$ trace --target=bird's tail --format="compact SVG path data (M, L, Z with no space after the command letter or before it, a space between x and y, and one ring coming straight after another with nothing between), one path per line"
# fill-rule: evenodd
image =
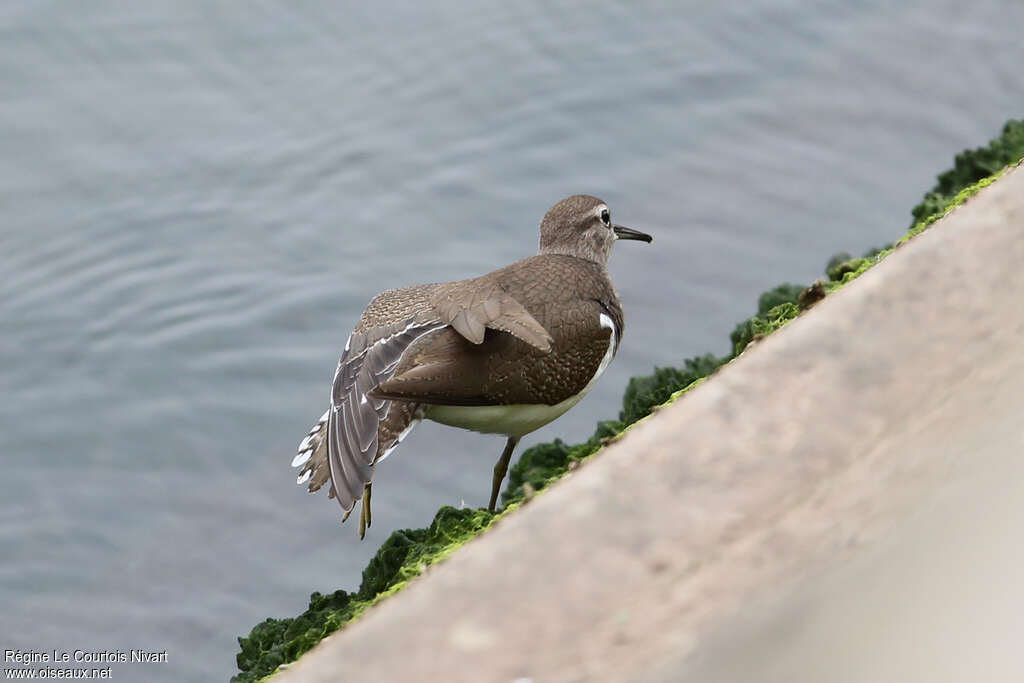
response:
M330 480L330 470L328 460L327 431L329 409L309 431L307 435L299 445L297 454L292 461L292 467L301 468L295 482L299 485L308 484L308 492L314 493ZM332 486L328 497L334 498L334 490Z
M313 426L299 445L298 450L292 461L292 467L300 468L296 481L298 485L308 484L308 491L313 494L331 479L328 455L328 441L327 437L329 413L329 408ZM423 418L422 406L407 402L392 402L391 408L380 426L379 449L375 462L386 458L405 437ZM336 498L333 482L329 491L329 498Z

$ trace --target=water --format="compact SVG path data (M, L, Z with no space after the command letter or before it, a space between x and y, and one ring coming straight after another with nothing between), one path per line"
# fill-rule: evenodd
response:
M331 377L345 337L370 296L387 287L476 275L534 252L538 220L563 195L584 191L607 199L617 220L655 234L655 245L619 244L611 268L628 314L623 349L594 392L571 413L526 441L582 439L598 419L615 415L627 377L707 351L725 353L732 324L751 313L758 293L782 281L810 282L835 250L858 252L901 235L913 204L958 150L985 142L1024 107L1019 77L1024 6L1014 0L960 2L797 1L715 6L704 3L473 3L325 6L321 3L49 3L8 0L0 9L0 380L5 399L0 418L1 649L167 649L167 664L115 665L114 677L139 681L225 681L234 670L235 638L266 616L295 615L313 590L357 587L364 562L394 528L425 525L441 504L484 505L501 440L424 424L378 472L373 529L362 544L331 501L295 488L289 464L295 445L326 406Z

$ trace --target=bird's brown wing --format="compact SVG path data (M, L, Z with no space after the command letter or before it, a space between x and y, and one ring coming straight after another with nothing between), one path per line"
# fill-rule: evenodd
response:
M502 289L497 281L480 279L476 281L443 284L437 286L431 298L431 304L441 320L447 323L466 339L474 344L483 344L487 328L508 333L542 352L550 351L551 337L547 330L529 313L523 305Z
M347 343L334 377L326 427L327 463L334 492L340 505L348 512L362 495L364 486L372 480L372 466L380 452L380 424L387 418L392 398L370 392L394 376L409 349L420 341L442 334L452 336L471 348L482 343L487 328L512 335L541 354L549 352L551 339L546 330L517 302L500 288L484 282L471 280L460 283L429 285L385 292L371 301Z
M602 306L596 301L579 300L571 303L560 302L557 315L558 325L552 325L551 352L545 353L505 334L487 333L481 344L471 344L449 327L418 340L408 351L393 376L371 391L370 396L379 399L410 401L424 404L466 406L504 405L522 403L546 403L552 405L578 393L595 373L612 340L610 329L601 322Z
M411 348L393 377L379 385L370 392L371 397L390 400L413 401L446 405L492 405L493 401L486 396L484 381L487 370L487 355L494 351L496 337L502 337L514 343L520 343L508 336L490 332L480 344L474 344L450 327L438 332Z

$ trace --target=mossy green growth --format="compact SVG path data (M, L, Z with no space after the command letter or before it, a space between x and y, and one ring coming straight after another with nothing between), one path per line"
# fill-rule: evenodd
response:
M801 293L807 286L801 285L785 283L779 285L772 289L761 294L758 299L758 315L763 315L767 313L772 309L782 304L789 303L796 303Z
M916 223L901 239L897 241L895 247L900 245L924 231L944 216L951 210L963 204L979 191L998 180L1010 167L1008 166L993 175L983 179L963 189L933 214ZM882 252L878 257L884 257L889 252Z
M752 329L755 335L755 339L768 335L781 327L799 315L800 311L797 303L787 302L774 307L763 315L753 319Z
M894 249L927 229L953 209L965 203L981 190L995 182L1015 164L1024 163L1024 146L1020 137L1024 132L1024 120L1018 121L1010 120L1004 127L1003 134L991 142L989 147L966 151L956 156L959 166L940 175L939 187L952 190L965 178L973 177L971 169L981 168L1001 155L1011 159L1009 163L999 166L996 171L972 183L962 187L951 196L941 195L942 200L927 203L931 212L916 221L904 236L895 243L869 249L862 258L840 260L840 256L849 257L846 253L834 255L826 268L830 281L826 289L830 293L858 277L890 254ZM934 190L927 196L935 199L940 196ZM914 209L915 215L924 202Z
M655 368L653 375L631 377L623 397L623 406L619 416L619 422L628 425L646 416L656 407L666 402L673 393L687 386L697 379L709 375L727 360L711 354L704 355L684 360L682 367L667 367Z
M513 466L509 469L507 486L502 495L503 503L507 504L513 500L524 498L524 484L528 484L535 490L539 490L568 470L569 464L569 445L557 438L554 442L542 443L527 449Z
M340 590L325 596L315 592L311 595L308 609L296 618L268 619L254 627L248 636L239 638L240 651L236 658L240 673L231 679L233 683L248 683L258 681L271 674L281 665L295 660L325 637L346 624L375 602L378 597L392 592L426 568L487 528L496 516L483 509L457 509L446 506L441 508L428 528L396 531L385 542L364 571L362 584L356 594Z
M266 679L278 667L298 658L324 637L348 623L381 598L396 591L431 564L440 560L491 525L496 517L484 510L441 508L429 528L394 531L365 569L358 592L336 591L326 595L313 592L307 611L295 618L268 619L254 627L249 635L239 639L241 650L237 656L240 673L231 680L240 683ZM525 499L528 486L537 492L565 474L574 464L588 457L661 404L672 402L702 382L709 375L743 351L751 341L771 333L800 314L800 303L811 289L785 283L766 292L758 300L758 314L738 324L730 336L732 346L730 355L724 358L708 354L683 361L682 368L656 368L653 374L631 378L626 390L619 419L600 422L591 438L573 446L559 440L530 447L510 470L508 484L502 499L510 507ZM830 281L823 286L827 294L859 276L894 250L894 245L869 250L862 258L851 259L848 253L834 256L826 266ZM972 168L982 168L1014 145L1022 122L1011 121L1004 130L1000 149L987 156L978 149L956 157L960 167L940 176L940 190L947 176L970 177ZM997 172L955 192L918 222L897 245L924 230L950 210L1001 176L1006 164L1000 164ZM1024 156L1023 150L1007 164Z
M456 509L447 505L438 510L431 525L425 529L407 529L394 532L385 542L363 571L361 585L354 597L360 600L368 601L396 586L420 574L424 568L449 549L460 545L490 525L496 515L482 509Z
M731 339L733 343L733 357L740 355L750 343L763 337L778 329L799 315L800 309L796 301L779 304L762 315L755 316L741 323L736 327L731 335Z
M570 445L557 438L554 442L538 444L526 450L515 464L509 470L507 484L502 494L502 501L505 506L523 501L526 497L527 486L535 492L541 490L551 483L557 480L577 463L585 459L599 450L607 442L620 434L630 424L617 420L605 420L598 423L593 435L582 443Z
M777 287L762 295L759 300L759 314L737 324L730 336L732 344L732 357L738 356L746 347L751 342L777 329L799 314L799 305L800 295L806 288L801 286L786 284ZM768 301L775 302L771 309L763 310L763 305ZM766 294L772 294L771 298L766 298ZM785 291L786 299L781 296Z
M1000 135L990 141L988 146L970 150L965 150L956 155L953 168L946 171L939 175L936 184L912 210L913 225L934 214L941 214L960 191L999 172L1005 167L1024 158L1024 120L1009 120L1004 126Z
M852 255L847 252L838 252L831 257L826 264L825 269L826 276L830 270L846 261L853 259Z
M881 247L873 247L869 249L864 253L863 258L869 259L873 258L877 256L881 253L889 251L893 248L894 244L893 243L889 243Z
M350 595L341 589L325 596L315 591L311 596L308 609L296 618L267 619L254 627L248 636L239 639L240 651L235 659L241 673L233 677L231 681L246 682L257 681L273 672L278 666L293 661L352 617L354 606Z
M827 269L828 278L832 281L842 281L844 276L848 273L856 271L866 264L871 262L871 258L853 258L839 263Z

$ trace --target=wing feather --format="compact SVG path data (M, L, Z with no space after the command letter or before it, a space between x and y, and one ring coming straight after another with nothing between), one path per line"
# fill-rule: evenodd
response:
M362 495L364 486L372 480L372 466L378 454L379 437L378 432L379 424L387 415L390 405L388 400L369 396L370 391L395 373L404 352L411 344L424 335L447 326L438 320L420 322L410 319L402 323L388 326L371 344L367 334L353 333L341 358L334 378L327 429L328 441L328 462L331 479L339 504L348 512Z
M485 406L544 403L554 405L578 393L595 374L613 341L612 330L602 325L603 308L598 301L580 299L561 306L558 324L552 326L554 351L546 354L504 334L491 335L480 345L472 344L453 329L440 332L421 343L393 376L372 390L370 395L381 399L447 406Z
M431 302L441 321L449 324L465 338L475 344L482 344L487 328L505 332L514 336L545 353L551 350L552 336L527 310L524 306L495 283L486 284L463 281L436 287Z

